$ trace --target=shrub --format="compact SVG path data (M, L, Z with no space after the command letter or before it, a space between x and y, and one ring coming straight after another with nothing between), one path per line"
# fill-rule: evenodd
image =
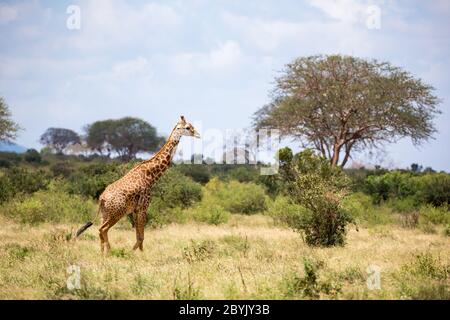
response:
M48 190L41 190L36 192L32 195L22 195L6 203L1 211L1 213L22 223L35 224L45 222L70 222L81 223L91 219L96 211L96 206L94 202L83 198L77 195L72 195L65 193L57 184L52 184Z
M252 214L264 211L266 208L266 197L264 189L260 186L253 183L241 183L237 181L222 182L217 178L213 178L205 187L205 196L211 198L226 210L232 213Z
M175 168L170 168L162 177L152 189L152 194L153 198L158 198L162 200L162 205L168 208L176 208L174 207L186 208L201 200L202 196L202 192L201 185L195 182L190 178L184 175Z
M210 175L209 171L208 166L195 164L181 164L177 166L176 165L177 171L178 170L185 175L193 179L193 181L203 184L207 183L210 179Z
M23 156L25 161L31 163L41 163L42 159L40 154L37 150L33 149L28 149L24 154Z
M153 228L161 227L171 223L185 223L189 215L184 209L186 209L202 199L202 192L201 185L195 182L190 178L182 174L175 168L170 168L152 189L152 198L147 213L147 225ZM128 216L131 223L133 224L131 216Z
M194 207L190 208L187 214L190 217L195 221L201 222L214 225L217 225L228 222L230 217L230 213L221 206L216 204L202 201L200 204Z
M120 178L131 168L131 164L126 165L122 165L115 163L95 163L84 166L69 177L69 183L66 190L70 193L77 194L92 198L97 199L107 186Z
M50 178L48 174L41 170L37 171L31 171L21 168L15 167L8 170L0 179L0 202L3 202L16 195L20 193L29 194L37 191L46 188L50 181Z
M307 244L313 246L326 246L341 245L345 244L346 227L348 223L353 222L352 218L342 205L342 200L345 196L348 183L348 179L340 168L332 167L327 159L316 156L311 150L306 150L294 156L289 148L284 148L279 151L281 177L285 180L284 190L285 194L289 196L292 202L297 204L307 209L301 219L296 219L293 228L302 233Z
M273 218L275 223L289 226L295 229L300 228L301 222L304 218L303 217L308 214L307 209L299 205L294 203L288 198L284 196L277 196L273 201L269 202L268 207L267 214Z
M433 256L431 253L421 253L416 255L414 259L408 263L402 266L399 272L395 276L398 282L400 293L403 297L408 297L414 299L447 299L450 297L450 293L448 289L448 281L450 274L450 265L444 262L438 257Z
M432 224L437 225L441 224L444 225L446 224L450 224L450 209L448 205L444 205L440 207L435 207L431 205L425 205L420 208L420 223L423 224Z
M50 169L54 177L61 177L68 178L72 175L74 171L73 167L70 163L66 162L58 162L50 166Z
M303 263L305 275L301 277L294 275L285 279L286 289L286 296L295 296L299 295L302 297L312 299L319 299L323 293L330 296L335 297L341 292L341 286L339 283L332 281L319 281L318 271L323 267L323 263L311 260L312 259L304 259Z
M392 171L381 175L372 175L367 178L365 182L364 188L366 192L371 195L375 203L379 203L391 199L396 200L408 198L409 205L416 206L427 203L432 204L436 206L440 206L446 203L450 203L450 175L445 173L430 173L418 175L414 175L409 172Z
M19 154L12 152L0 152L0 163L2 163L2 165L0 165L0 167L4 167L8 168L15 165L19 164L22 160L21 156Z
M417 197L421 203L425 203L432 204L438 207L446 204L450 204L450 175L446 173L431 173L419 177L418 181L419 189L418 187Z
M365 224L366 226L383 225L393 222L392 210L388 207L384 205L374 206L371 197L360 192L351 194L344 198L342 204L344 209L359 223Z

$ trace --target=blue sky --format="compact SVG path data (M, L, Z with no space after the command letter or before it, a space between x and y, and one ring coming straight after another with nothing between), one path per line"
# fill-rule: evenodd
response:
M123 1L119 0L65 1L0 1L0 93L10 106L14 118L24 129L16 142L27 147L39 147L38 138L48 127L65 127L81 132L84 125L102 119L129 116L141 117L155 126L161 134L168 134L181 113L194 122L201 122L203 129L212 128L222 129L248 127L253 113L270 100L269 94L275 78L286 63L299 56L336 53L386 60L411 72L436 88L436 93L443 101L439 108L444 112L435 120L439 132L433 140L416 149L408 139L389 146L384 153L355 155L355 162L380 163L389 167L406 167L415 162L441 170L450 171L450 117L449 113L450 83L447 79L450 69L450 1L359 1L353 0L263 1L208 1L204 0L170 1ZM78 5L81 11L81 30L70 30L65 26L69 15L65 12L69 5ZM367 23L374 6L380 10L380 28L368 28Z

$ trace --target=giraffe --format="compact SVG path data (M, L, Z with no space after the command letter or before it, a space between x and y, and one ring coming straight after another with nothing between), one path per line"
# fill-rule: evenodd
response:
M182 136L191 136L196 138L200 138L200 136L191 123L187 122L183 115L177 123L164 146L151 158L139 163L120 179L107 186L99 198L99 207L97 216L101 213L102 219L102 223L99 229L100 247L102 253L106 250L107 253L111 247L108 238L108 230L118 222L123 217L132 213L136 232L136 242L132 250L140 249L143 252L144 230L146 221L147 211L151 198L151 188L159 179L169 167L177 146ZM78 230L76 236L77 237L93 224L91 220Z

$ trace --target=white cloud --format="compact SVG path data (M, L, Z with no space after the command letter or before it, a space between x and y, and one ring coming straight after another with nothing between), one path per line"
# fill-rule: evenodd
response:
M222 13L222 19L229 28L235 31L238 37L244 37L243 42L269 54L280 56L280 52L285 56L307 54L328 53L338 53L367 55L372 51L373 43L367 41L368 33L368 29L339 21L330 21L324 22L320 20L293 21L264 19L239 15L228 12Z
M205 71L222 71L229 70L238 65L242 61L243 55L240 47L238 43L234 41L226 41L210 51L206 53L196 52L185 52L175 55L172 59L172 66L175 72L181 74L186 75L198 70Z
M5 4L0 4L0 24L7 24L17 19L18 17L18 12L17 7Z
M369 6L368 1L346 0L310 0L310 4L314 7L318 8L331 18L344 22L349 23L356 23L361 22L366 20L367 14L367 10Z
M99 73L80 76L79 80L87 81L100 82L118 82L139 81L143 81L147 82L151 80L153 74L151 66L149 62L146 58L142 57L136 57L138 58L127 60L121 61L114 63L108 71Z
M69 40L69 45L83 51L93 51L108 48L122 47L128 45L139 45L144 46L149 43L154 43L156 40L167 39L167 32L172 31L177 29L181 22L181 17L171 6L163 4L152 3L141 5L132 5L121 0L87 0L80 4L81 14L81 30L73 32Z

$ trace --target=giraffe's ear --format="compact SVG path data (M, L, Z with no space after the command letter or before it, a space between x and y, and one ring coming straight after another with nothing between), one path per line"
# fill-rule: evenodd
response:
M185 119L186 118L182 115L179 117L181 118L181 122L184 122L182 123L186 122Z

